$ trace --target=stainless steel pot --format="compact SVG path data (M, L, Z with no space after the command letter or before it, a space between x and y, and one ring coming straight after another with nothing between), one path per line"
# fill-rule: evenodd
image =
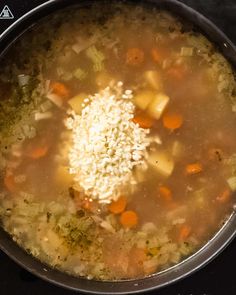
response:
M14 242L9 235L0 228L0 249L4 252L17 263L30 272L47 281L72 290L95 294L117 294L140 293L166 286L186 277L199 269L205 265L218 255L229 243L233 238L235 234L236 224L236 215L233 211L231 216L221 229L203 248L183 262L173 267L162 272L143 279L119 281L120 282L103 282L74 277L51 268L29 255ZM135 4L138 2L145 2L145 5L152 5L169 10L193 23L199 30L218 46L222 53L235 68L236 66L236 49L230 40L211 22L197 12L176 0L154 0L132 1L126 0ZM57 10L76 4L78 9L83 6L88 6L92 4L92 0L85 1L67 0L50 0L32 10L19 19L4 32L0 37L0 55L1 57L10 45L26 30L37 22L41 18ZM97 0L96 2L100 1L106 6L106 0Z

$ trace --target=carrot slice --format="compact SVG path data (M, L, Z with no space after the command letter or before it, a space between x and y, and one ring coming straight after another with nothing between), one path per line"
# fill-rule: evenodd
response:
M160 186L159 189L160 196L165 200L165 201L170 202L173 200L172 197L172 193L170 189L168 187L164 186Z
M190 164L186 166L185 171L186 169L186 174L188 175L192 175L202 172L203 168L201 164L199 163L192 163L194 164Z
M28 156L33 159L38 159L43 157L46 156L47 153L49 148L47 147L49 146L41 146L43 147L38 147L32 150L28 153Z
M177 129L181 127L183 123L183 119L182 115L175 113L170 113L163 116L163 123L164 127L168 129L173 130Z
M154 48L151 50L151 54L152 58L155 62L159 64L168 56L168 52L165 52L163 48Z
M153 126L154 122L155 121L146 114L144 113L138 113L140 114L136 114L133 119L133 122L137 124L142 128L151 128Z
M123 212L120 218L120 222L123 226L123 227L127 228L131 228L136 226L138 222L138 218L137 214L133 211L126 211L124 212Z
M228 200L229 202L229 200L231 196L231 191L228 189L224 190L226 191L222 191L224 192L220 194L216 199L219 203L226 203Z
M190 235L191 231L191 227L187 225L183 225L180 230L179 237L179 241L183 241L187 239Z
M7 189L9 192L13 192L16 191L16 184L14 180L14 176L11 174L7 175L6 175L4 179L4 184Z
M141 49L137 48L132 48L128 49L128 50L126 54L126 62L127 64L135 66L138 65L142 64L144 60L144 53Z
M117 214L121 213L125 210L127 203L127 201L125 197L123 196L121 196L117 201L113 201L109 206L108 208L110 212L115 213L113 214Z
M52 82L51 85L52 92L56 94L61 97L66 98L68 98L70 94L70 92L68 88L63 83L57 82Z
M176 66L171 68L167 71L167 75L168 77L176 80L179 81L184 79L186 73L186 69L182 66Z

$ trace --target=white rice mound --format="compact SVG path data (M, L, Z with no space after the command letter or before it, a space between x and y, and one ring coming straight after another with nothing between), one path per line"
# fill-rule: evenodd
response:
M126 185L132 182L132 169L137 165L143 164L147 154L146 149L150 143L147 136L151 130L140 128L133 120L135 107L132 101L133 95L131 90L123 91L123 82L118 82L114 87L108 87L95 95L89 97L84 100L84 107L80 116L71 110L69 117L66 121L66 126L72 130L72 137L73 143L69 153L70 172L74 177L75 189L83 190L86 195L92 199L97 200L101 203L109 203L118 199L122 191Z

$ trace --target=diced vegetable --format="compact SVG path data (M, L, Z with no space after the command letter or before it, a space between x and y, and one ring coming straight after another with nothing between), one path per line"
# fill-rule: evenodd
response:
M230 175L234 175L236 172L236 154L232 154L230 157L226 158L225 158L223 162L226 167L229 168L230 172L229 171Z
M115 229L113 227L110 223L104 220L100 223L100 225L101 227L105 229L109 232L114 234L115 233Z
M147 160L149 165L153 168L160 174L165 177L169 177L172 173L174 168L174 163L171 157L167 154L161 151L156 151L150 153Z
M51 118L53 116L52 112L47 112L41 113L37 112L36 114L35 112L35 120L37 121Z
M52 107L52 103L50 101L46 101L40 105L40 110L43 112L45 112L51 109Z
M133 121L133 122L137 124L142 128L151 128L153 126L154 122L154 120L149 116L145 113L143 112L144 113L139 113L134 116Z
M181 66L183 65L177 65L179 66L170 67L172 68L168 69L167 74L168 77L177 81L181 81L185 77L186 71L185 67Z
M29 155L27 156L33 159L39 159L45 157L48 152L49 148L49 147L45 145L46 146L37 147L29 151L27 155Z
M161 198L167 202L171 202L173 200L172 196L172 192L171 191L168 187L164 186L160 186L159 189L159 193Z
M185 241L190 235L191 231L191 227L187 225L183 225L180 230L179 237L179 241Z
M161 91L163 87L163 86L160 73L157 71L153 71L149 70L151 71L146 71L144 74L144 76L149 85L153 88L158 91Z
M153 59L156 63L161 64L166 57L167 55L167 53L162 50L164 49L158 48L153 48L151 51L151 55Z
M185 171L186 169L186 174L188 175L192 175L197 174L203 171L203 168L201 163L193 163L188 165L187 164Z
M143 63L144 59L144 53L141 49L137 48L131 48L127 50L126 57L126 62L128 65L137 66Z
M83 70L81 68L77 68L74 72L73 75L76 79L80 80L80 81L85 79L87 77L87 73Z
M182 47L181 50L180 55L185 57L189 57L193 55L193 47Z
M170 98L166 95L162 93L158 93L149 105L147 110L150 115L157 120L159 119L166 108L169 102Z
M100 71L104 70L104 63L102 62L96 62L93 66L94 73L95 72L102 72Z
M53 94L55 94L63 98L68 98L70 94L70 92L68 88L67 88L65 84L58 82L52 82L50 86Z
M172 156L177 159L181 158L184 154L184 151L185 149L182 143L177 140L175 141L174 142L172 148Z
M177 129L181 127L183 123L183 119L182 115L175 113L168 113L163 116L163 123L164 127L168 129L173 130Z
M60 108L62 107L63 103L63 99L59 96L56 94L52 93L48 93L47 96L47 98L57 106Z
M90 38L83 38L80 36L75 39L77 39L77 43L73 44L72 46L72 50L77 54L79 54L90 46L92 46L92 45L96 40L97 39L93 36Z
M110 211L115 214L119 214L123 212L125 210L127 203L127 201L125 197L123 196L121 196L117 201L113 201L108 207L109 211Z
M21 74L22 75L18 75L18 82L20 87L24 87L24 86L28 85L30 78L30 76L29 75Z
M90 59L91 59L94 64L98 64L102 62L103 60L104 62L105 57L103 53L101 51L97 50L97 48L93 45L89 47L86 51L86 56Z
M236 178L234 175L232 178L231 176L228 180L227 178L227 182L230 188L233 192L236 191Z
M136 213L135 212L130 210L131 211L127 211L123 212L120 218L120 222L123 226L125 228L132 228L136 226L138 222L138 217Z
M217 202L221 203L225 203L228 202L231 196L231 191L228 189L225 190L216 198Z
M81 93L77 95L69 100L68 103L71 107L77 114L81 114L82 108L83 110L83 105L84 101L87 97L87 94L83 93Z
M134 96L134 101L137 107L141 109L142 110L146 110L148 106L151 102L151 101L155 99L156 93L153 91L147 90L145 90L138 93L138 94Z

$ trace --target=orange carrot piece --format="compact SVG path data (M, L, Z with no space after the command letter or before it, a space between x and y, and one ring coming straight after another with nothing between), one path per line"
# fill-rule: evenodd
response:
M184 67L180 66L176 66L171 68L167 70L167 76L174 79L179 81L183 79L185 77L186 71Z
M28 153L28 156L33 159L39 159L45 156L46 156L47 153L49 148L47 147L49 146L41 146L43 147L38 147L32 150Z
M16 184L14 180L14 176L11 174L7 175L6 175L4 179L4 184L7 189L9 192L13 192L16 191Z
M120 219L120 223L124 226L123 227L127 228L131 228L136 226L138 222L138 218L137 214L133 211L124 211L121 215Z
M82 205L83 208L89 211L92 211L92 206L93 208L92 204L93 205L91 200L90 200L86 198L87 199L83 200Z
M68 98L70 94L70 92L68 88L62 83L58 82L54 82L50 84L52 85L51 86L52 92L63 98Z
M191 231L191 227L187 225L183 225L180 229L179 237L179 241L183 241L187 239L190 235Z
M109 211L113 213L114 214L118 214L122 213L125 209L127 204L127 201L125 197L123 196L121 196L117 201L113 201L108 207Z
M151 128L153 126L154 122L155 121L146 114L144 113L138 113L140 114L136 114L133 119L133 122L137 124L142 128Z
M175 113L168 113L170 114L165 114L162 121L165 128L172 130L173 130L177 129L181 127L183 123L183 119L182 115Z
M165 200L165 201L170 202L173 200L172 197L172 193L170 189L168 187L164 186L160 186L159 189L160 196Z
M229 200L231 196L231 191L228 189L227 189L221 193L216 199L219 203L226 203L228 200L229 202Z
M138 65L142 64L144 60L144 53L141 49L137 48L132 48L128 49L128 50L126 54L126 62L127 64L135 66Z
M194 163L192 164L188 164L185 169L186 170L186 174L188 175L192 175L197 174L201 172L202 172L203 169L202 164L198 163Z
M153 48L151 51L151 55L153 59L155 62L160 64L167 56L167 54L163 51L164 50L160 48L156 49L158 48Z

